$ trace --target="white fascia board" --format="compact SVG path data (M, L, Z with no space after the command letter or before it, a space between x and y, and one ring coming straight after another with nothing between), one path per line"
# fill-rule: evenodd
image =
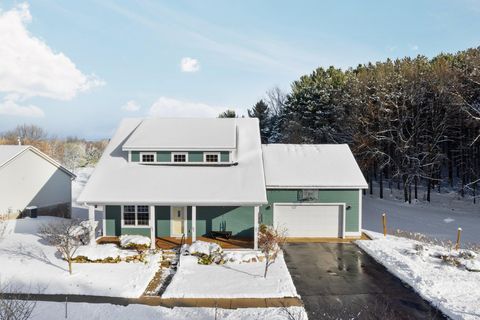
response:
M84 201L83 203L86 205L145 205L168 206L228 206L256 206L265 205L269 203L267 201L261 202L256 201L254 202L242 202L238 203L232 202L177 202L171 201L173 202L141 201L132 201L126 200L121 202L117 201Z
M186 147L178 146L165 148L163 147L151 147L129 146L123 146L122 149L124 151L234 151L236 147L235 146L231 147L214 147L210 146L200 147Z
M300 186L293 186L291 185L287 186L267 185L266 188L269 189L339 189L337 190L346 189L348 190L353 189L357 189L355 190L362 189L368 189L368 186L354 186L356 185L348 186L304 186L298 185Z

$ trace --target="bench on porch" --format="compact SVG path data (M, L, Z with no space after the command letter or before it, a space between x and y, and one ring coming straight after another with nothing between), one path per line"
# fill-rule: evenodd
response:
M231 238L232 234L232 231L217 231L212 230L209 234L211 239L216 239L217 237L227 239L227 240Z

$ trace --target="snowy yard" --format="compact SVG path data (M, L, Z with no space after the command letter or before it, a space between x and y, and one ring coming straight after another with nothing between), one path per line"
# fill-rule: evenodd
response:
M369 232L375 240L356 241L358 245L376 260L382 264L392 273L409 285L425 299L430 302L445 314L454 319L480 319L480 272L469 272L461 265L457 267L444 263L441 259L434 257L438 253L444 253L449 252L445 248L433 245L422 244L424 250L416 250L415 245L420 243L413 240L391 236L384 238L381 234ZM480 259L478 255L474 260L458 259L463 263L480 266Z
M197 263L198 258L194 256L181 256L180 266L172 281L162 296L165 298L263 298L294 297L298 296L294 285L282 255L280 255L272 266L271 264L267 277L263 277L265 262L228 262L222 265L210 264L212 265L201 265ZM236 254L241 254L251 256L251 252L240 251Z
M376 188L374 196L367 195L363 197L363 228L369 230L381 232L382 228L381 216L383 212L387 213L388 226L389 230L401 229L407 231L425 234L431 237L446 240L450 240L455 241L458 226L463 229L462 240L463 243L480 243L480 203L475 204L469 199L463 199L457 194L453 192L449 193L441 193L433 192L431 204L421 199L411 204L405 203L402 199L401 191L392 188L392 194L389 189L385 189L385 195L383 200L377 197L378 190Z
M294 316L296 320L308 320L304 308L299 307L279 308L249 308L229 310L225 309L201 308L175 308L171 309L163 307L155 307L143 305L134 305L124 306L105 304L68 303L68 319L75 320L81 320L88 319L92 320L109 319L125 320L134 319L151 319L174 320L211 320L215 319L230 320L258 319L261 320L291 320L289 313ZM40 320L63 319L65 314L65 304L52 302L38 302L31 320Z
M25 292L53 294L69 294L98 295L128 297L137 297L141 295L158 269L160 256L156 255L147 256L147 263L128 263L124 262L107 264L93 263L73 263L73 275L69 275L67 262L62 259L55 248L44 243L37 234L38 228L41 223L46 223L61 219L52 217L40 217L36 219L27 218L9 221L5 238L0 241L0 277L2 282L6 282L20 291ZM102 250L97 253L102 254Z

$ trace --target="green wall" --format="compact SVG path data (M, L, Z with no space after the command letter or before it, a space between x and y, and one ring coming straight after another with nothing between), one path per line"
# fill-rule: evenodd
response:
M166 237L170 236L170 207L168 206L156 206L155 208L156 234L157 237Z
M135 235L139 235L150 236L150 227L142 228L131 228L127 227L121 228L121 205L107 205L105 211L106 209L106 236L118 236L128 234Z
M220 154L220 161L223 162L229 162L230 160L230 152L226 151L222 151Z
M188 152L188 162L203 162L203 156L204 158L203 152L199 151L192 151Z
M171 162L171 152L167 151L157 151L157 162Z
M318 190L317 200L309 201L300 201L298 195L301 190L279 189L269 189L267 192L267 198L269 205L264 205L260 207L260 212L261 222L269 225L273 225L273 203L297 203L301 202L318 203L347 203L345 204L351 208L346 210L346 221L345 226L346 232L359 232L359 189L351 190L344 189L338 190L334 189L328 190Z
M140 152L138 151L131 151L131 161L134 162L139 162L140 160Z
M243 207L221 206L212 206L204 207L198 206L196 218L197 236L203 236L208 235L209 232L213 230L219 230L232 231L233 236L244 237L253 237L254 211L253 207ZM191 228L191 212L189 218L189 231Z

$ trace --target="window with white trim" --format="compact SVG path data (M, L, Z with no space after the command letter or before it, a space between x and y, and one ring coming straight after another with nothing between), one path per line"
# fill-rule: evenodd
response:
M154 162L155 162L155 153L142 153L140 154L141 158L141 162L145 163Z
M149 226L150 222L150 217L149 206L145 205L137 205L139 206L131 205L123 205L123 226Z
M204 162L211 163L215 163L219 162L220 158L219 153L204 153Z
M187 153L172 153L172 161L175 162L187 162Z

